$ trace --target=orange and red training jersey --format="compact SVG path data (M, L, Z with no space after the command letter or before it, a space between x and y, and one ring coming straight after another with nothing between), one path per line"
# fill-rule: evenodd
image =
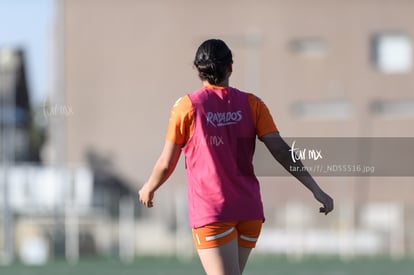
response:
M192 103L187 94L177 100L172 109L170 117L166 136L166 140L170 141L176 144L185 144L191 136L193 132L194 122L194 113ZM262 100L253 94L249 93L248 98L253 121L255 125L257 135L259 138L266 134L273 132L278 132L278 130L268 108Z

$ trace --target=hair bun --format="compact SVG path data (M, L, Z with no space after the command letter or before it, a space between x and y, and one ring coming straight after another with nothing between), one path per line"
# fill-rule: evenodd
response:
M222 40L215 39L211 39L202 43L198 49L194 61L194 66L199 70L199 76L201 80L208 80L210 84L217 84L224 80L227 72L228 66L232 64L232 54L230 50L227 46Z

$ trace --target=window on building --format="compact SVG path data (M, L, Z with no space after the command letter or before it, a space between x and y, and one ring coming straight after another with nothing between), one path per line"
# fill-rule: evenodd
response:
M409 100L380 100L373 102L371 106L371 110L373 114L386 117L405 118L414 118L414 99Z
M373 60L375 65L377 69L384 73L391 74L395 74L408 73L412 71L413 65L413 54L411 38L407 34L401 33L386 33L384 34L375 35L373 41L372 46Z
M304 119L332 119L336 120L347 119L351 117L353 112L352 104L346 100L326 100L322 101L303 101L295 102L292 106L292 111L295 116Z
M296 54L301 56L308 57L322 57L326 55L328 48L327 43L323 39L317 38L305 38L301 39L296 39L291 42L290 45L291 50Z

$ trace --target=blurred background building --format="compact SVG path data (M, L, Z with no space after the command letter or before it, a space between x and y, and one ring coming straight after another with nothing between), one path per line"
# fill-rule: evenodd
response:
M127 261L138 255L168 255L191 256L193 252L191 234L186 221L186 182L182 159L171 179L156 193L155 208L148 210L138 206L135 193L147 178L162 148L171 107L179 97L199 88L201 84L192 65L195 50L202 41L211 37L224 39L234 53L234 68L231 84L243 90L255 93L267 103L283 137L414 137L414 71L412 14L414 2L405 0L383 1L364 0L334 1L321 0L309 1L203 1L62 0L55 2L50 44L50 92L40 111L40 115L47 123L44 136L38 135L44 142L30 143L30 126L22 134L29 157L3 165L3 200L2 238L3 255L14 245L19 256L46 250L46 258L64 256L75 262L82 255L117 255ZM317 177L318 182L336 199L336 211L325 218L317 213L318 207L310 193L291 177L264 177L260 177L267 219L257 251L265 253L279 253L299 257L308 254L330 254L344 256L389 254L398 257L414 254L413 177ZM16 86L5 89L2 83L2 94L31 96ZM49 207L41 206L48 200L35 192L47 189L50 200ZM13 180L17 195L6 195ZM19 208L15 201L22 193L26 198ZM2 137L3 150L13 144ZM29 112L31 108L27 105L15 105ZM25 162L38 160L34 167ZM41 209L34 214L26 209ZM32 200L38 195L38 207ZM6 113L2 113L2 121L6 121Z

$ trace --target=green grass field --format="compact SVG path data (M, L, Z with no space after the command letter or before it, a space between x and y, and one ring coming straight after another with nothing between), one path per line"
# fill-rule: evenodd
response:
M335 259L307 259L302 261L294 262L275 257L255 257L250 260L244 274L248 275L256 274L263 275L272 274L295 275L368 275L372 274L379 275L410 275L414 274L414 260L408 260L394 261L387 259L361 259L345 262ZM3 275L130 275L134 274L155 275L164 275L168 274L175 275L190 275L204 274L201 265L198 260L194 260L188 263L181 263L175 259L165 258L144 258L138 260L131 264L123 264L117 261L111 260L86 260L80 262L76 265L70 265L64 262L53 262L43 266L32 267L19 264L12 265L7 267L0 267L0 274Z

